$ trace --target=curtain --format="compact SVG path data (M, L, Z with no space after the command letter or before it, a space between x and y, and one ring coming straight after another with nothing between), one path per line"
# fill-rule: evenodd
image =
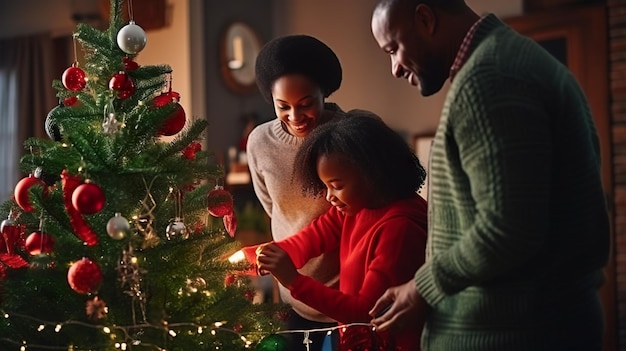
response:
M54 65L53 41L49 35L36 35L27 37L0 39L0 151L0 202L4 201L12 194L14 187L18 180L33 170L26 170L23 174L19 169L19 158L29 150L24 150L22 144L28 137L47 137L45 130L45 120L49 111L58 103L52 85Z

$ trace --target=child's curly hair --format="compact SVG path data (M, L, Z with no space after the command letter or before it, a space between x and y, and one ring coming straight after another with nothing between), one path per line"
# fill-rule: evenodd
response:
M423 185L426 177L426 171L406 141L396 132L385 124L380 117L371 112L362 110L352 110L347 112L345 117L328 122L317 127L305 138L295 157L293 181L299 181L302 185L303 195L319 196L324 194L326 187L317 175L317 163L320 156L338 153L351 160L353 164L361 169L363 173L372 183L377 185L381 195L391 200L406 198L414 195Z

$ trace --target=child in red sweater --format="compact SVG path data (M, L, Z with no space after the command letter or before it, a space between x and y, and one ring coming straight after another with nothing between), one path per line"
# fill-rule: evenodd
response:
M333 207L294 235L282 240L244 249L249 260L254 261L260 274L270 273L291 292L292 296L343 324L368 322L372 319L368 313L387 288L406 282L424 262L427 230L426 203L416 192L422 186L426 172L406 142L377 116L367 111L353 110L347 113L346 118L319 126L305 140L297 154L294 169L294 180L302 183L304 195L325 196ZM421 326L417 324L403 333L371 333L371 327L353 326L341 331L340 349L362 350L370 349L419 351ZM340 282L338 290L324 285L296 271L310 259L338 247L340 254Z

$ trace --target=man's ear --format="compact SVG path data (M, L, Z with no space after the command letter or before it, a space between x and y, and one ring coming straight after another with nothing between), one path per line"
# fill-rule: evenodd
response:
M437 24L437 19L433 9L429 6L425 4L421 3L416 6L414 16L415 25L420 27L419 30L425 30L429 35L433 35L435 31Z

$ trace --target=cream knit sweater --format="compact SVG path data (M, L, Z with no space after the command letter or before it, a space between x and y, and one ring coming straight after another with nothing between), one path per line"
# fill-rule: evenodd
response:
M330 206L323 196L315 198L303 196L300 184L296 181L292 182L293 164L296 153L303 140L288 133L283 129L279 119L274 119L258 126L250 133L247 144L247 156L255 192L266 212L271 219L271 229L273 238L278 241L295 233L327 210ZM338 252L332 252L311 260L299 271L303 274L311 277L329 286L335 286L338 282L339 263ZM320 322L330 322L334 321L316 310L294 299L286 288L279 286L281 297L284 303L289 303L298 314L307 319ZM324 113L319 119L324 120L341 117L345 114L336 104L326 103Z

